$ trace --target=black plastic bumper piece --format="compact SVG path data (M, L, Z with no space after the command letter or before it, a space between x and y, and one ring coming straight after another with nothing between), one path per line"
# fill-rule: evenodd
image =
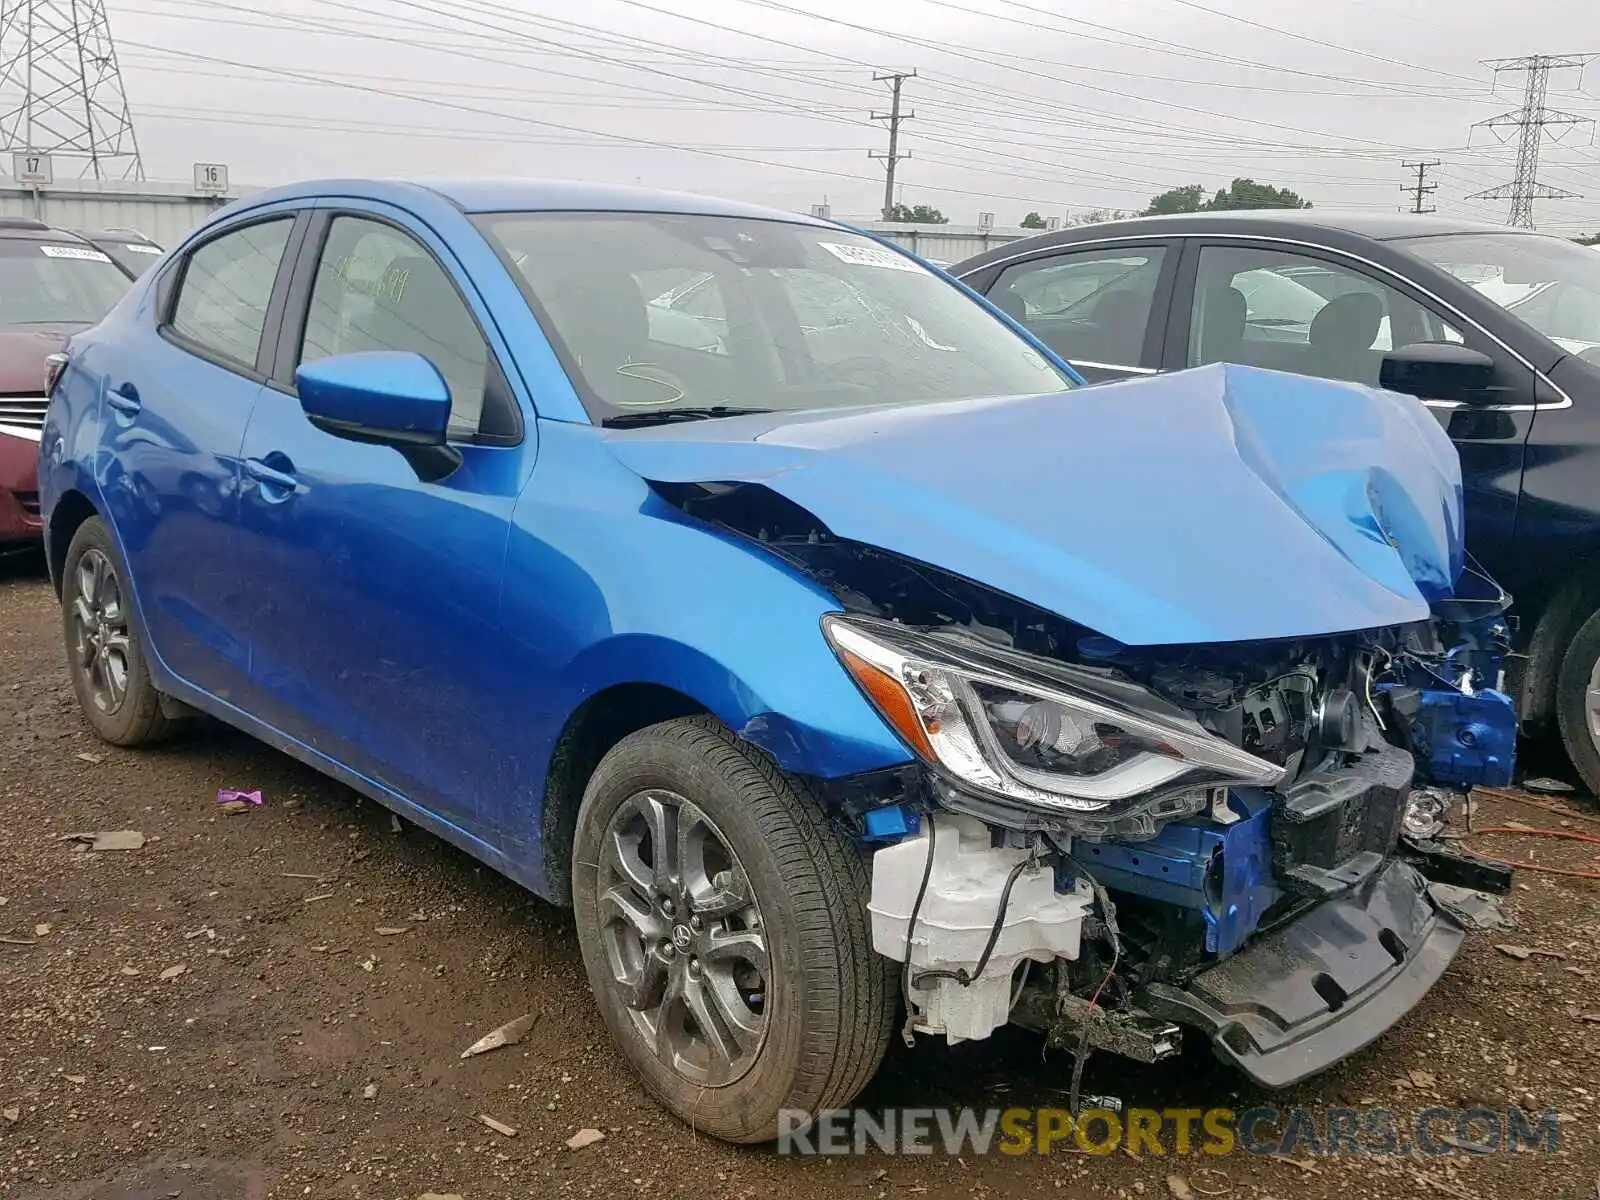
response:
M1510 892L1513 880L1513 868L1479 858L1449 843L1436 840L1419 840L1403 837L1401 841L1401 856L1430 880L1502 896Z
M1151 984L1137 999L1149 1014L1206 1032L1219 1055L1262 1086L1281 1089L1327 1069L1376 1039L1414 1007L1443 974L1465 939L1462 927L1433 904L1424 878L1408 864L1394 860L1359 891L1323 902L1290 923L1260 936L1235 955L1195 977L1186 988Z

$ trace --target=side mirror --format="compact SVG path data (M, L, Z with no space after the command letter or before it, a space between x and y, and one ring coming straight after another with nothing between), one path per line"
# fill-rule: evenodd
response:
M451 405L450 391L443 377L427 358L412 352L380 351L335 355L300 365L295 374L301 406L313 425L332 435L356 441L403 447L441 446L445 441Z
M1500 399L1495 384L1495 363L1488 355L1457 343L1427 342L1403 346L1386 353L1380 365L1379 386L1384 389L1412 395L1425 400L1453 401L1465 405L1493 403Z

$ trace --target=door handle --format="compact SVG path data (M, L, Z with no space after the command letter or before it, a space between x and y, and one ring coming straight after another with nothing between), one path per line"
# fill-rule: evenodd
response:
M137 388L132 382L125 381L109 389L106 394L107 403L115 410L129 416L133 416L140 412L142 406Z
M245 460L243 465L246 474L258 482L263 497L271 502L280 502L287 499L294 494L300 483L293 474L271 466L263 460L253 458Z

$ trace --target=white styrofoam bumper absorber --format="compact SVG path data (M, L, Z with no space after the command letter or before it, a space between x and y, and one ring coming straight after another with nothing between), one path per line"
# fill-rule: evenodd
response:
M879 850L873 855L870 909L874 950L900 963L907 960L907 928L928 859L929 822L937 822L932 869L909 945L911 978L926 970L964 971L971 977L998 917L1006 880L1015 866L1029 857L1025 849L993 848L987 826L973 817L941 815L924 818L920 834ZM1000 935L981 975L965 986L958 980L944 977L910 989L918 1031L945 1034L949 1042L985 1038L1009 1020L1015 969L1025 960L1047 963L1057 958L1077 959L1083 918L1093 904L1093 893L1081 879L1074 893L1056 894L1052 869L1044 866L1023 870L1011 890Z

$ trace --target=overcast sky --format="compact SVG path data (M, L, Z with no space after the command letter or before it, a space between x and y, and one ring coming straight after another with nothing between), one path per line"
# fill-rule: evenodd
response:
M1600 51L1600 5L1590 0L1320 0L1124 0L1114 5L1038 0L589 0L583 5L540 0L107 0L148 176L187 180L193 161L226 162L235 182L264 184L323 174L560 176L685 188L802 209L827 199L836 216L867 216L881 205L883 128L867 118L889 104L873 70L917 70L907 85L901 200L935 205L960 224L987 210L1013 226L1028 209L1062 216L1096 207L1140 208L1154 192L1195 181L1214 189L1239 174L1293 188L1320 206L1390 209L1403 203L1401 159L1438 158L1439 211L1502 220L1506 205L1463 198L1510 177L1515 148L1472 124L1520 104L1522 75L1494 76L1479 60L1498 55ZM1600 230L1600 151L1587 124L1545 146L1543 181L1592 198L1535 206L1543 229ZM1552 75L1550 106L1600 117L1600 59L1588 69Z

